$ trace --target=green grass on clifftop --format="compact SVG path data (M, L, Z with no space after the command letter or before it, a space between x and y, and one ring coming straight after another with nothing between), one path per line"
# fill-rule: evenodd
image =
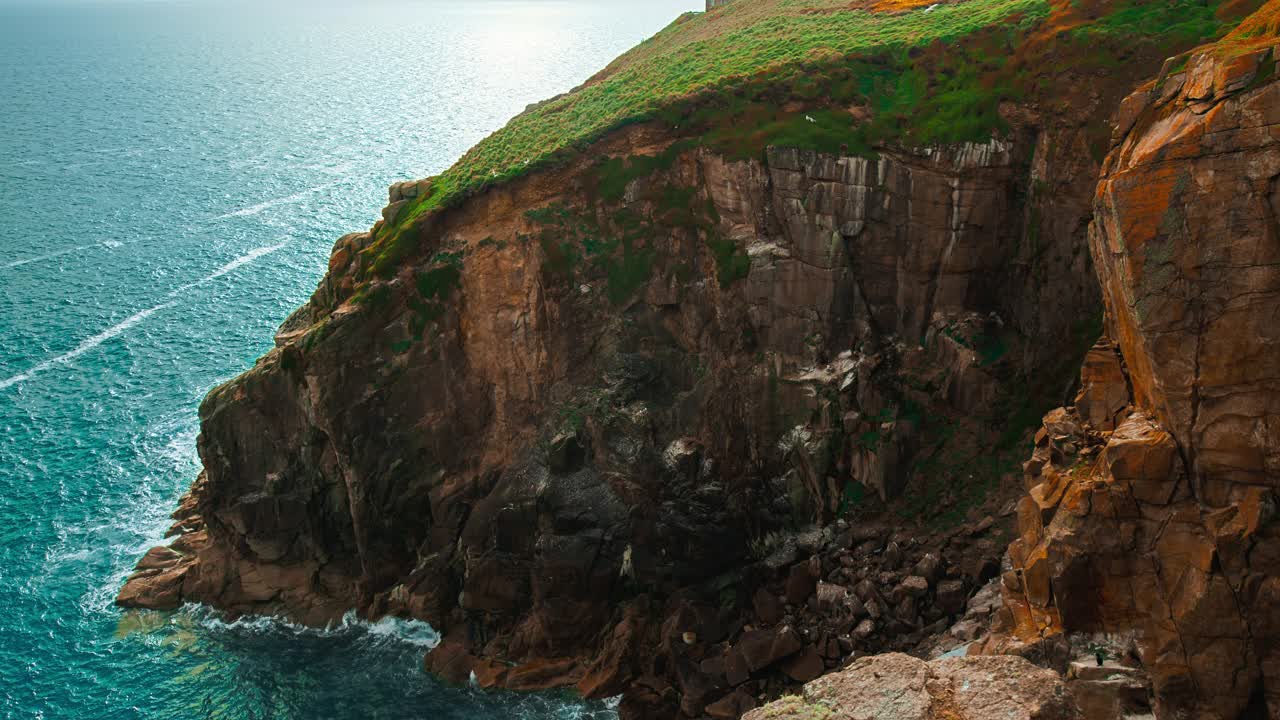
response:
M432 192L401 213L386 234L393 237L427 211L451 205L473 192L556 161L564 153L582 148L605 133L626 124L651 119L658 111L693 95L746 78L766 79L781 69L805 63L823 64L846 56L950 40L988 26L1000 24L1012 16L1043 17L1049 13L1048 0L971 0L896 14L848 8L848 4L826 0L743 0L709 13L689 13L621 57L575 91L531 107L466 153L455 165L434 179ZM390 236L379 250L376 270L389 270L400 259Z
M452 194L522 172L526 166L540 164L561 150L574 147L628 121L643 120L674 101L737 78L770 73L788 65L894 47L904 48L957 37L1003 21L1017 13L1042 16L1049 12L1047 0L975 0L898 14L848 9L848 4L821 0L743 0L710 13L688 14L617 60L579 89L531 108L468 152L456 165L437 178L434 192L423 204L424 209L447 202Z
M684 132L692 123L718 150L754 152L766 144L868 152L879 143L945 143L981 139L1003 129L997 106L1004 99L1018 99L1020 76L1041 71L1022 51L1052 56L1049 45L1143 44L1180 49L1221 36L1235 25L1220 16L1221 0L1132 0L1112 3L1099 0L963 0L927 5L918 0L741 0L708 13L689 13L622 56L577 90L531 107L466 153L456 164L434 179L432 190L399 213L367 252L375 275L394 272L415 247L414 221L488 187L559 162L611 131L628 124L661 119ZM852 135L849 120L822 115L824 104L839 112L843 101L866 108L873 116ZM819 112L785 112L789 100L797 100Z

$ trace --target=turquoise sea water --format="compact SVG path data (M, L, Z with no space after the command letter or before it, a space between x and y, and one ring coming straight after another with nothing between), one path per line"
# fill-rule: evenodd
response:
M242 371L270 346L273 329L312 292L337 236L372 224L391 182L435 173L527 104L568 89L701 0L537 1L153 2L0 4L0 453L0 718L609 718L609 708L559 695L513 696L444 687L420 671L420 660L434 633L422 624L349 622L320 633L261 618L228 624L198 607L174 613L121 613L110 602L137 557L161 538L176 501L196 475L196 407L208 389Z

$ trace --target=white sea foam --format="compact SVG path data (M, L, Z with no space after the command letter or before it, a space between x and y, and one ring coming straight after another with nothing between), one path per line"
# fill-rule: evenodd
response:
M274 634L285 633L298 636L331 637L354 635L365 635L389 642L413 645L429 649L438 646L440 635L426 622L389 617L373 622L359 618L354 611L347 612L340 620L322 628L308 627L283 618L271 616L243 616L231 621L224 620L216 610L203 606L189 606L191 615L200 625L211 631L253 634Z
M25 381L38 374L58 366L66 364L135 326L156 313L171 307L177 303L177 296L186 291L214 280L283 247L286 243L282 242L275 245L256 249L228 263L209 275L171 291L167 296L173 299L136 313L117 324L83 341L73 350L40 363L21 373L0 381L0 390Z
M331 181L284 197L268 200L261 203L224 214L215 218L219 220L228 219L234 217L254 216L273 207L295 203L313 194L337 185L341 181Z

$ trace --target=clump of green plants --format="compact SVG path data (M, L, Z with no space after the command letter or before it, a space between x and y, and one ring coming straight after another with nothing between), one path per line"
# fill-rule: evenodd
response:
M448 309L448 303L461 282L465 254L461 251L442 251L433 256L426 269L418 272L415 276L416 296L409 299L407 304L411 312L409 319L409 338L397 341L391 345L392 353L401 354L408 351L413 344L422 340L431 324L440 319Z
M801 696L791 695L783 697L767 706L764 712L765 718L777 718L781 720L830 720L835 716L832 706L824 701L810 702Z
M726 289L739 280L745 279L750 272L750 257L736 243L729 239L723 238L712 238L708 243L716 262L718 283L722 289Z

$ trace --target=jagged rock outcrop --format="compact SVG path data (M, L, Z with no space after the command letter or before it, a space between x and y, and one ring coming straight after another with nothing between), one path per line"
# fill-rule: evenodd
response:
M1276 336L1280 297L1280 84L1275 78L1275 2L1221 43L1192 54L1182 70L1171 60L1159 78L1125 100L1098 190L1090 242L1107 308L1107 337L1088 357L1076 406L1049 413L1026 471L1029 493L1018 508L1021 537L1008 550L1013 569L1005 575L1005 608L988 649L1065 661L1073 633L1130 635L1153 685L1157 718L1280 717L1280 525L1276 525L1276 488L1280 481L1280 340Z
M1036 667L1023 658L1008 656L984 656L944 658L928 662L903 654L886 654L859 659L843 670L807 684L802 695L784 698L745 714L743 720L988 720L1075 720L1081 717L1060 676L1054 671Z

